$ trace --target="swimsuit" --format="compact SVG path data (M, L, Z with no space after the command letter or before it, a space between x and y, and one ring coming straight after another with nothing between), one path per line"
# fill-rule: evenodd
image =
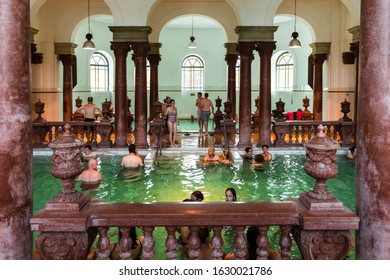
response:
M174 111L169 111L167 117L167 121L175 123L173 122L176 122L176 112Z
M204 121L208 121L210 116L210 111L202 111L202 120Z

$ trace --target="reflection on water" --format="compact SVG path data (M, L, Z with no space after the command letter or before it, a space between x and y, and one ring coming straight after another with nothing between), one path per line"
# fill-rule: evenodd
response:
M256 171L248 162L241 165L210 165L196 164L202 159L196 155L179 155L175 156L159 156L158 162L153 165L148 165L143 168L134 170L125 170L120 166L121 156L100 156L98 169L104 177L98 189L86 191L90 197L100 199L106 202L180 202L189 197L194 190L201 190L205 197L204 202L224 201L224 193L227 187L235 187L239 201L278 201L296 197L301 193L311 190L314 186L315 180L306 174L303 168L306 160L304 155L274 155L274 159L264 171ZM51 162L49 156L34 156L33 163L33 210L34 214L44 207L47 201L51 199L61 191L61 180L55 178L50 174ZM344 156L338 156L337 163L339 171L337 176L327 181L328 189L351 210L355 212L355 162L347 160ZM233 249L231 241L235 238L227 230L224 248L225 253ZM275 238L277 244L278 227L271 228L269 234L270 239ZM154 234L156 238L160 237L165 238L166 232L162 229L157 228ZM156 254L164 255L164 242L159 246L156 241ZM81 191L79 184L76 184L76 188Z

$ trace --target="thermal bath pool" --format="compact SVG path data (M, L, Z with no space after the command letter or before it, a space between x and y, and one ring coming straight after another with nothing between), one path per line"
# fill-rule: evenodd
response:
M98 156L98 169L104 178L98 189L86 191L91 198L98 198L105 202L180 202L189 197L193 191L200 190L205 196L204 202L224 201L224 192L227 187L235 187L239 201L278 201L298 197L300 193L312 190L315 180L307 175L303 169L306 159L304 155L290 155L274 154L274 159L265 171L256 171L248 163L240 164L209 166L197 164L201 159L198 155L181 155L160 156L155 164L149 164L139 171L123 171L120 165L121 156ZM33 176L34 180L33 199L33 210L34 214L44 207L46 203L61 191L61 180L54 178L50 173L52 164L49 156L34 156L33 163ZM355 189L356 181L354 161L346 159L344 155L338 155L337 165L339 170L338 176L327 181L328 189L352 211L355 212ZM233 233L226 233L224 237L224 251L228 252L232 250ZM163 256L165 248L163 242L156 242L156 257ZM157 228L154 233L156 240L160 237L164 240L166 235L165 230ZM270 241L272 246L272 239L278 240L277 232L278 228L270 229ZM293 256L298 257L299 253L293 245ZM79 182L75 188L81 191Z

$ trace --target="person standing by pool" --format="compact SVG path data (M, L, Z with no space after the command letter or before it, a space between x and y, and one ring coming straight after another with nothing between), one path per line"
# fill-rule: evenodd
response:
M83 171L77 178L76 181L82 181L81 187L87 189L97 188L99 186L100 182L102 179L100 172L96 170L98 163L97 165L97 160L94 158L90 158L88 162L88 169Z
M197 119L199 128L199 132L202 132L203 130L203 123L201 113L201 102L203 98L202 96L202 92L198 92L198 96L195 104L197 108Z
M262 144L262 149L263 153L262 154L264 158L264 160L270 162L268 161L272 161L272 154L269 153L268 148L269 148L268 145L264 144L263 146Z
M213 113L214 115L214 107L211 101L211 100L208 99L208 93L206 92L203 99L201 100L200 105L202 119L203 123L203 127L205 131L206 134L208 134L208 123L211 113ZM210 111L211 109L211 112Z
M136 168L144 166L143 161L138 152L135 145L133 144L132 143L129 147L129 154L123 157L122 159L121 166L123 166L126 168Z
M167 122L169 134L169 138L171 146L171 147L175 147L176 146L177 128L178 118L177 109L175 106L175 101L176 100L172 99L170 104L171 104L167 109L166 116L167 114Z
M102 116L102 112L100 108L94 103L93 102L93 97L91 96L87 98L88 103L84 105L77 109L78 114L79 113L82 113L84 116L84 121L87 122L94 122L95 120L95 114L98 113L101 118Z

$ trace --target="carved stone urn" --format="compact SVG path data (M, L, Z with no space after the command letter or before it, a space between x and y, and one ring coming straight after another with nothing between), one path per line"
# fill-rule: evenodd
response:
M32 122L37 123L37 122L39 123L46 122L46 121L43 117L42 119L42 115L45 111L44 112L45 103L41 102L40 98L35 104L35 111L38 115L38 117Z
M301 194L300 198L309 209L317 208L337 208L342 207L342 203L333 196L327 189L326 180L334 177L337 175L338 171L336 163L337 159L336 155L337 149L341 147L338 142L330 139L324 132L325 127L321 125L318 128L319 132L305 145L306 149L306 157L307 159L304 168L305 172L316 180L314 188L307 193Z
M51 170L51 174L55 177L62 180L62 191L52 200L47 203L46 208L47 210L58 211L56 210L67 211L79 211L89 200L86 194L78 192L75 188L74 180L83 170L82 155L80 149L84 142L76 137L71 131L71 126L68 124L64 124L64 131L55 142L49 144L49 148L53 148L53 153L51 157L53 164Z

